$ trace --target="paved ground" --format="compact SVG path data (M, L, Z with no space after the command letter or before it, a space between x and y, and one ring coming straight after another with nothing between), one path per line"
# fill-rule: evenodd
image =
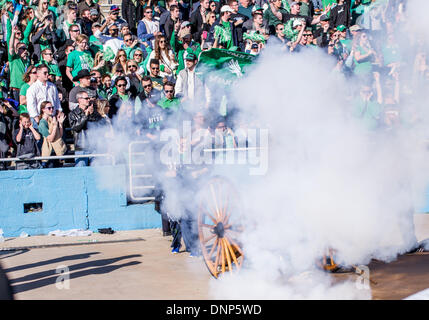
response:
M75 245L39 248L0 252L0 261L12 284L16 299L179 299L207 299L208 285L210 277L202 260L198 258L190 258L188 253L171 254L169 249L171 237L162 237L160 229L124 231L111 235L95 234L85 237L54 237L42 236L11 239L3 243L3 248L10 247L36 246L58 244L80 244ZM62 266L69 268L70 280L68 289L58 289L56 283L61 271ZM103 243L103 241L119 241L115 243ZM172 285L177 291L169 289L168 285Z
M12 284L16 299L121 299L179 299L183 300L212 299L208 291L211 278L201 258L190 258L188 253L170 254L171 237L162 237L160 229L150 230L122 231L111 235L95 234L85 237L64 237L42 236L23 238L10 238L0 245L0 261ZM371 278L377 283L372 285L373 299L401 299L429 287L429 253L423 254L404 256L389 264L374 261L370 264ZM429 215L416 215L416 233L418 240L429 238ZM66 266L70 276L69 288L58 289L56 281ZM5 251L6 248L14 248L14 251Z

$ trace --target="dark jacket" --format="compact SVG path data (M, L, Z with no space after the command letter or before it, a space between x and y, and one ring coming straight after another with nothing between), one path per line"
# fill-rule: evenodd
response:
M338 26L343 25L347 27L347 28L350 27L351 19L351 14L350 10L351 0L345 0L344 5L340 6L336 6L331 10L330 17L330 28L333 29L337 27Z
M120 97L118 93L115 93L109 100L109 106L110 106L108 115L111 120L117 113L119 109L122 102ZM128 93L129 97L129 101L133 102L135 100L135 96L133 93L129 92Z
M237 31L233 23L230 22L230 29L231 27L233 45L237 47L239 47L239 43L238 38ZM215 23L211 26L210 32L208 37L208 41L210 42L214 42L215 41L214 37L215 33L215 26L220 25L220 19L217 19Z
M57 36L55 32L50 30L49 26L42 29L38 32L32 36L31 40L33 47L34 52L33 55L33 59L35 59L34 56L36 56L38 61L40 60L41 50L41 43L40 39L44 36L44 42L47 43L52 51L55 52L55 45L58 41Z
M90 144L88 140L87 132L88 128L88 124L91 122L95 123L101 120L101 115L96 112L96 111L88 116L86 116L83 110L79 107L77 107L69 113L69 119L70 127L73 132L74 140L75 150L89 150Z
M132 1L128 0L122 0L122 15L123 19L127 22L131 31L135 33L137 27L137 23L142 17L137 17L137 16L139 12L138 7L141 6L138 2L136 6Z
M21 140L20 142L17 142L16 138L18 134L20 129L18 128L14 131L13 135L13 139L17 147L17 154L16 152L17 157L30 154L33 156L40 156L40 150L36 139L34 136L33 132L29 129L23 129Z
M166 22L164 26L164 31L163 31L167 39L168 44L169 43L171 38L172 32L173 34L175 22L170 18L172 17L168 17Z
M197 41L200 41L201 32L201 28L203 24L203 18L201 14L201 6L198 6L197 10L194 11L191 15L190 22L192 26L191 27L191 32L193 36L193 39Z

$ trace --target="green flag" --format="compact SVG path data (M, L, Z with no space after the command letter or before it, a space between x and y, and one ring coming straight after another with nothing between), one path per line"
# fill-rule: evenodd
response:
M198 64L196 68L196 72L200 77L228 85L237 79L242 77L246 70L256 58L256 56L247 53L229 50L213 48L209 50L201 52Z

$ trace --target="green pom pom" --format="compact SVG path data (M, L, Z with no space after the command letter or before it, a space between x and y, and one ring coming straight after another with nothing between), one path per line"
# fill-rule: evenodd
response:
M103 56L104 60L109 61L113 60L115 57L115 55L113 51L110 47L106 47L103 52Z

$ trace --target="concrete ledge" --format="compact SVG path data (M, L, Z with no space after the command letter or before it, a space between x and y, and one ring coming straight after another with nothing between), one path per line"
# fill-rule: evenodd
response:
M115 230L128 230L152 228L157 228L161 226L161 217L154 209L154 204L127 204L126 171L124 165L112 166L28 170L0 171L0 190L2 197L0 204L0 227L4 232L4 237L18 237L23 231L31 235L45 235L54 230L87 229L97 232L98 228L110 227ZM25 212L33 204L38 204L43 207L40 211Z

